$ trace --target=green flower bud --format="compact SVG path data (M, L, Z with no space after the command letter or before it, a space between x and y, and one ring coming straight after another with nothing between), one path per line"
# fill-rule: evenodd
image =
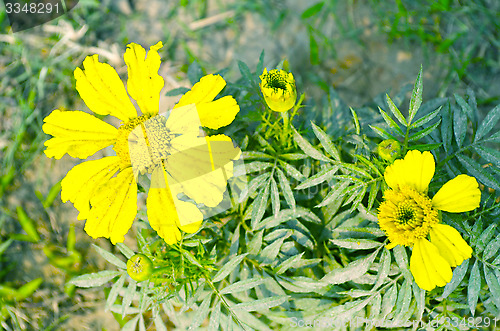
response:
M127 262L127 272L130 277L134 280L139 282L143 281L147 279L151 276L153 269L153 262L145 255L140 253L132 256Z
M387 161L392 162L400 155L401 150L401 146L399 142L393 139L387 139L378 144L377 151L380 158Z
M289 110L295 105L297 97L295 82L293 74L282 70L274 69L269 71L265 68L262 75L260 75L261 83L259 84L265 100L270 109L277 112L284 112Z

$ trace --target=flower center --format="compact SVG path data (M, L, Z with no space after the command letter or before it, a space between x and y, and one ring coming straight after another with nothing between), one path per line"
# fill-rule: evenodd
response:
M275 90L280 90L287 91L288 85L289 85L286 79L286 78L281 72L277 71L272 71L267 73L266 87L271 88Z
M410 246L418 239L425 238L429 232L431 227L439 222L439 214L437 210L432 207L431 200L425 195L416 191L416 190L407 186L404 186L397 190L388 189L384 194L384 200L380 206L378 212L378 219L380 228L385 231L392 244Z
M120 167L122 169L132 166L135 174L152 173L155 167L160 165L161 160L166 158L170 154L171 150L170 142L173 137L166 125L166 118L162 116L143 115L133 119L119 127L117 140L114 146L114 150L121 160Z

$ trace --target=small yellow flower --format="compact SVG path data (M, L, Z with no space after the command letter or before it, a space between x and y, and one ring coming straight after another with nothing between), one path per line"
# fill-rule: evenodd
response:
M410 269L418 286L425 290L431 290L437 286L443 286L452 280L452 267L456 267L472 256L472 249L465 241L457 230L450 226L440 223L441 218L440 211L455 212L455 213L469 211L479 207L481 195L476 179L467 175L460 175L444 184L438 192L430 199L427 194L429 184L434 174L435 168L434 158L430 152L423 152L412 150L407 153L404 159L397 160L385 170L384 177L389 189L384 192L384 200L378 210L378 220L380 228L385 231L391 243L386 248L392 248L398 245L413 246L412 255L410 261ZM430 234L430 241L426 238Z
M261 83L259 84L265 100L270 109L277 112L284 112L289 110L295 105L297 96L295 81L292 73L288 73L283 70L274 69L269 71L265 68L262 75L260 75Z
M121 120L121 125L117 128L84 111L64 111L56 109L44 119L43 132L54 136L46 142L45 156L60 159L65 153L83 160L111 144L117 155L84 162L72 168L61 182L62 188L61 197L64 202L71 201L79 212L78 219L86 219L85 230L92 238L104 237L109 238L113 244L123 241L137 213L137 179L139 175L148 175L152 177L147 199L147 214L150 225L169 245L177 242L181 236L179 229L189 233L197 232L204 216L194 203L180 200L177 195L183 193L197 203L211 207L216 206L222 201L227 180L232 174L232 160L239 158L239 149L233 147L231 139L223 135L200 137L200 127L217 129L231 123L240 109L233 97L227 96L214 101L215 96L226 86L223 78L217 75L207 75L182 97L167 118L159 114L159 100L164 81L158 73L161 61L158 51L163 45L160 41L146 52L141 45L130 43L123 57L128 68L127 91L116 72L110 65L99 62L98 55L89 56L83 61L84 70L77 68L74 73L76 80L76 88L90 110L97 114L113 116ZM135 100L141 111L140 116L129 96ZM222 158L216 157L221 150L227 154Z
M387 139L378 144L377 151L380 158L386 161L393 162L400 154L400 152L401 146L399 142L393 139Z

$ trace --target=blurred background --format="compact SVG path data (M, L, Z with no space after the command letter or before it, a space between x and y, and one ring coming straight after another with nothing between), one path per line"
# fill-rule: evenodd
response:
M474 94L480 108L489 109L498 104L500 95L500 2L493 0L387 0L304 1L294 0L82 0L69 13L40 26L14 33L10 29L4 6L0 3L0 264L0 326L5 329L68 330L118 330L122 319L103 310L106 294L102 289L77 289L65 285L65 281L77 275L102 269L106 263L93 251L91 243L113 250L107 239L93 240L83 232L84 222L76 221L76 213L71 204L61 204L58 183L77 161L66 156L60 161L48 160L43 153L43 142L48 138L41 130L43 119L54 109L87 109L74 88L73 70L90 54L99 54L100 60L111 64L125 80L126 68L122 56L128 42L136 42L147 48L161 39L165 47L160 52L163 62L160 73L165 79L165 92L181 87L192 87L187 77L195 71L223 74L226 81L233 82L241 78L240 69L242 63L254 69L264 51L264 65L271 69L286 59L296 79L298 92L307 94L304 119L316 118L315 109L336 94L349 106L358 107L371 104L378 96L398 93L401 87L413 82L423 64L424 100ZM178 97L164 97L161 107L171 107ZM134 247L134 240L126 239L127 246ZM244 114L245 103L240 103Z

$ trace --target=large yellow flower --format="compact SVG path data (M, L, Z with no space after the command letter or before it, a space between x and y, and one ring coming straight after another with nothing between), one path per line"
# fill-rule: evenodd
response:
M215 96L225 87L225 81L219 75L206 75L187 92L167 117L159 114L159 97L165 81L158 73L161 61L158 51L163 45L159 42L147 51L135 42L128 45L124 57L128 70L127 91L117 73L110 65L99 62L97 55L89 56L83 62L84 71L77 67L74 73L78 92L90 110L99 115L111 115L121 120L121 125L117 128L83 111L65 111L56 109L44 119L43 132L54 136L45 143L47 156L59 159L66 153L75 158L85 159L103 148L113 145L116 155L84 162L72 168L62 181L62 202L71 201L79 212L78 219L86 219L85 230L92 238L102 237L109 238L112 243L122 242L137 213L137 181L140 176L150 176L151 182L147 199L147 211L149 223L167 243L172 244L178 241L181 235L179 229L192 234L198 230L204 217L194 202L186 201L185 195L199 205L214 206L221 202L227 181L232 174L232 160L239 158L239 149L233 147L231 139L224 135L208 137L200 136L200 126L215 129L231 124L240 108L232 96L226 96L214 101ZM141 110L140 116L129 97L133 98Z
M442 186L431 200L427 194L429 184L434 174L435 168L434 158L430 152L421 152L414 150L408 152L404 158L397 160L385 169L384 178L390 189L384 191L384 200L378 209L378 221L381 229L385 231L391 243L387 247L392 248L398 245L413 246L412 255L410 261L410 269L419 287L425 290L431 290L437 286L443 286L452 280L452 272L451 268L459 265L466 259L471 258L472 248L466 243L457 230L450 226L440 223L441 216L440 211L459 213L472 210L478 207L480 203L481 195L476 179L467 175L459 175ZM426 238L430 235L430 241Z

